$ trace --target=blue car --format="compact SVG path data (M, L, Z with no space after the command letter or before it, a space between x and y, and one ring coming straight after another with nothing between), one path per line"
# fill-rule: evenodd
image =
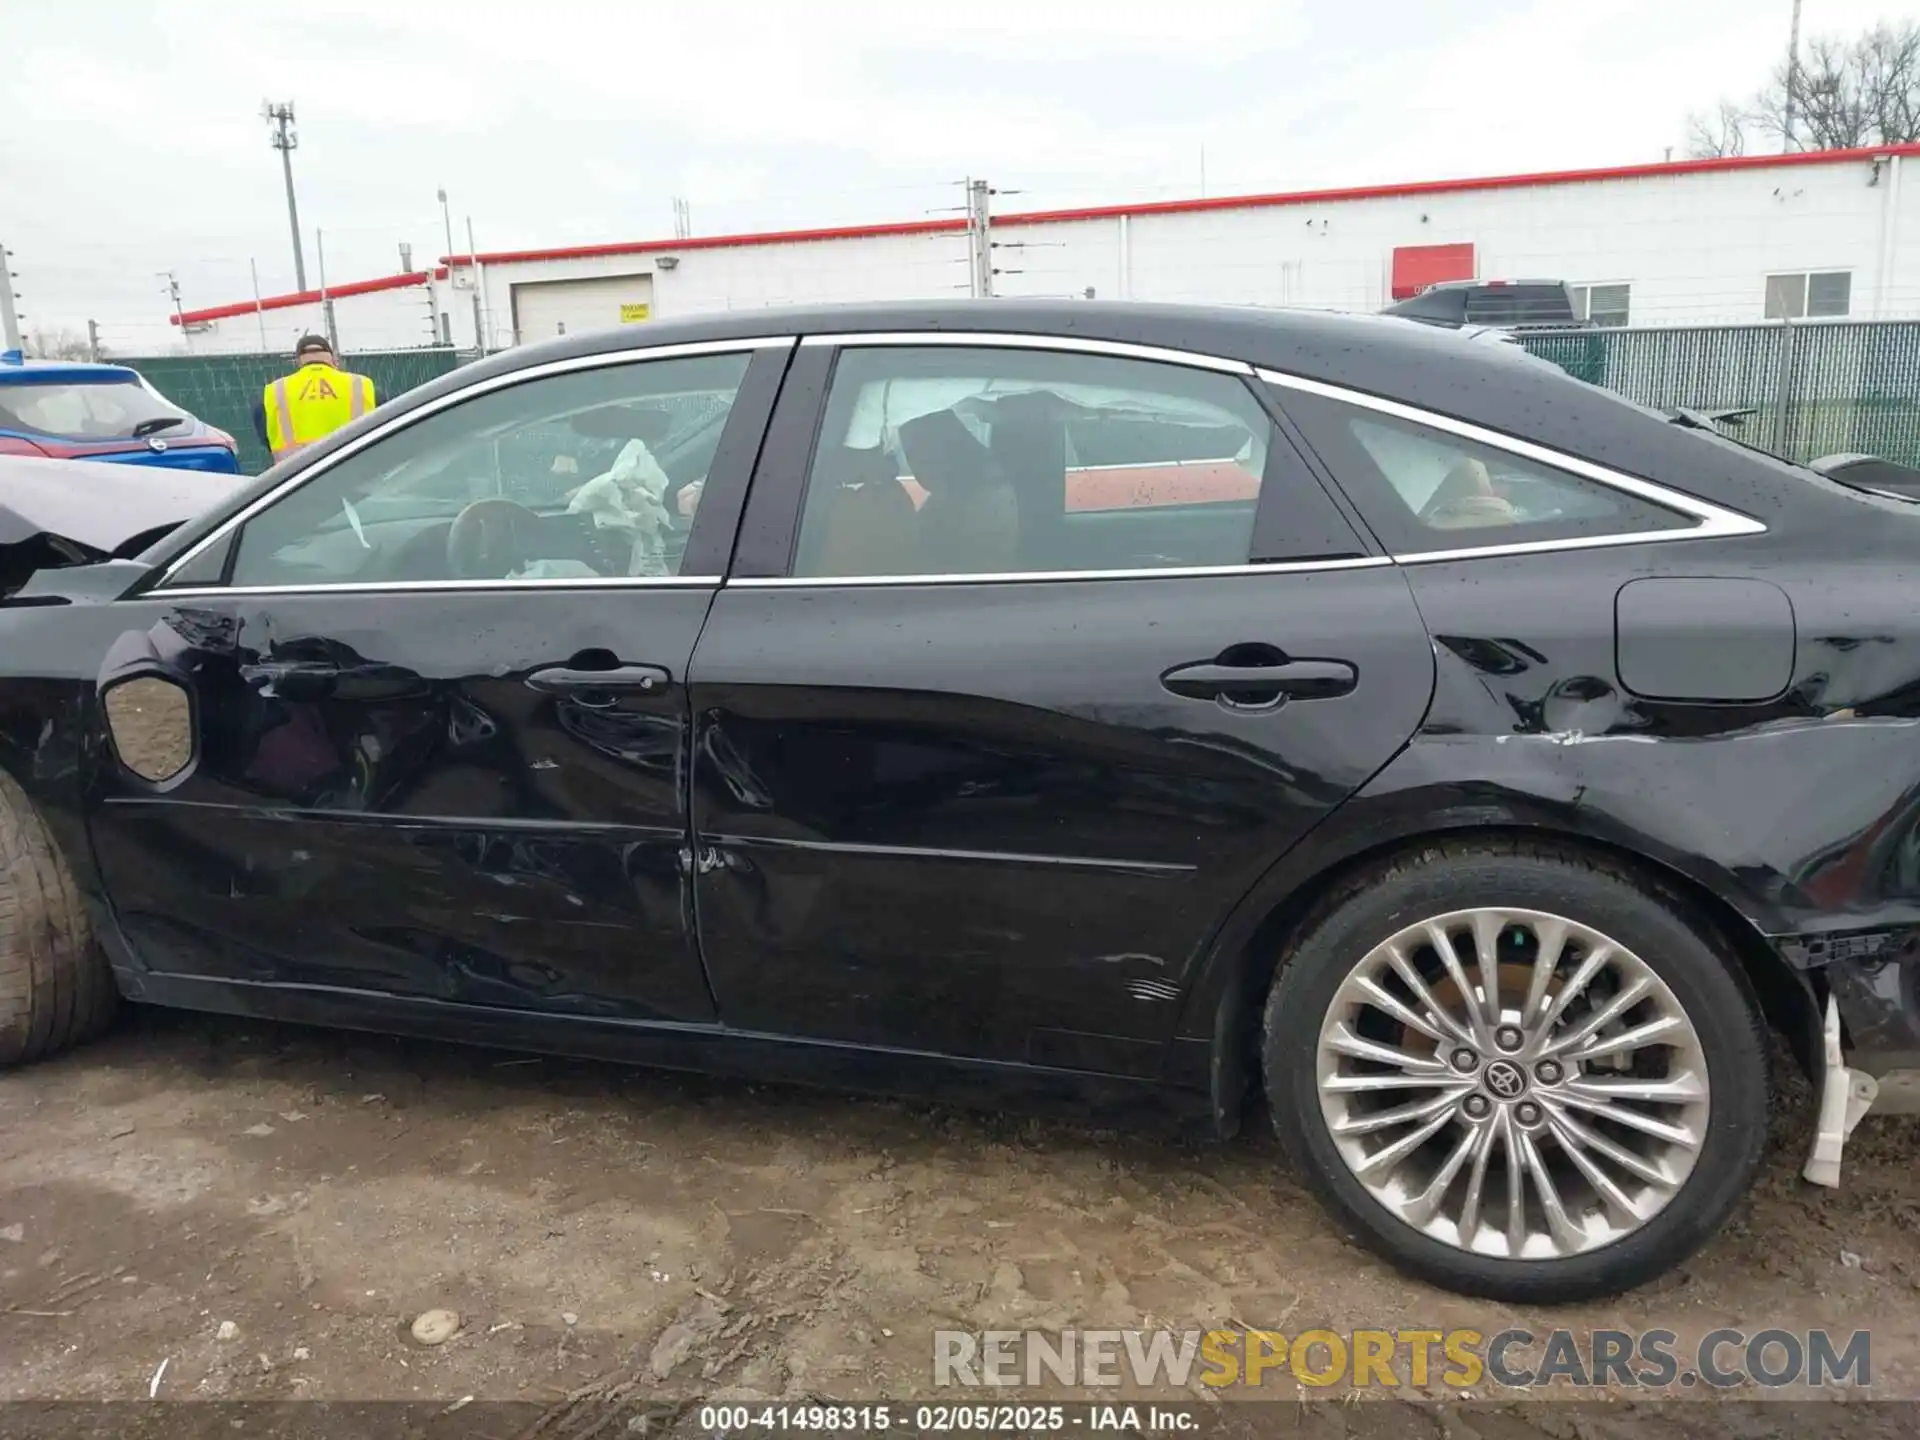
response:
M117 364L29 360L19 350L0 351L0 455L86 460L235 474L239 471L234 437L186 412L158 393L137 371Z

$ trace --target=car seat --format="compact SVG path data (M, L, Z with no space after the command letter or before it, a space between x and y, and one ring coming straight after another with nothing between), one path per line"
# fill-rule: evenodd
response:
M811 483L826 490L824 494L810 494L802 528L800 562L796 574L812 576L845 576L911 574L920 569L918 546L920 517L909 494L900 483L893 457L883 450L842 448L823 453Z
M941 410L917 417L899 426L900 443L915 479L929 492L919 512L921 574L991 574L1019 570L1020 520L1017 496L1004 470L952 410Z

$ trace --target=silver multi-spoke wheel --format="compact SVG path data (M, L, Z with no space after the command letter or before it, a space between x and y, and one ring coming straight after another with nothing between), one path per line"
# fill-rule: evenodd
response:
M1366 954L1339 985L1320 1027L1316 1065L1321 1111L1338 1154L1373 1199L1403 1222L1438 1241L1484 1257L1551 1260L1620 1241L1660 1213L1691 1175L1707 1135L1710 1099L1706 1060L1694 1024L1666 982L1626 946L1590 927L1538 910L1479 908L1447 913L1401 930Z

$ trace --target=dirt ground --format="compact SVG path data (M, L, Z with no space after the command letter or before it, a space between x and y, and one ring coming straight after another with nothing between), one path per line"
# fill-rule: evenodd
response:
M1133 1326L1304 1328L1669 1327L1689 1337L1719 1326L1872 1328L1875 1396L1920 1396L1920 1198L1914 1121L1868 1119L1849 1150L1846 1189L1831 1195L1798 1181L1804 1120L1781 1120L1757 1191L1725 1233L1673 1278L1616 1302L1547 1311L1458 1299L1406 1281L1341 1240L1290 1173L1258 1116L1239 1142L1210 1148L1039 1121L143 1009L127 1015L108 1039L0 1082L0 1399L498 1399L557 1406L625 1378L655 1396L927 1397L934 1328ZM458 1312L459 1334L434 1349L408 1338L413 1317L435 1306Z

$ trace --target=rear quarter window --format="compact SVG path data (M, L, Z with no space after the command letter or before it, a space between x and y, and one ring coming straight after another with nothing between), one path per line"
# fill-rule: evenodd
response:
M1694 528L1697 519L1597 481L1438 429L1323 396L1287 390L1280 400L1370 527L1391 552L1405 554L1538 542L1636 535Z

